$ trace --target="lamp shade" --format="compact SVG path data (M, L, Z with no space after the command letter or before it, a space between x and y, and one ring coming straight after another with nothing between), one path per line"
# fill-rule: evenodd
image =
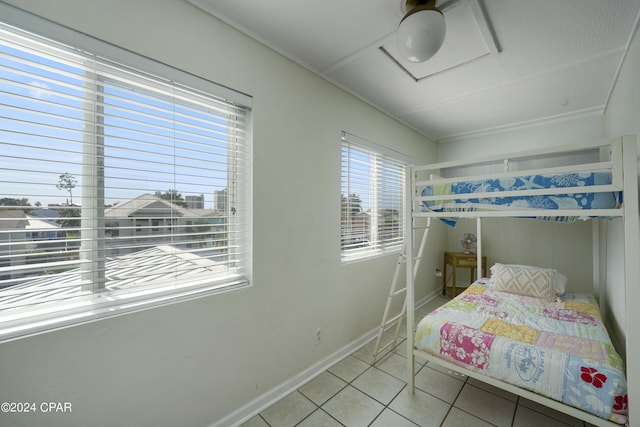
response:
M396 32L397 44L400 54L406 59L411 62L417 63L425 61L435 55L442 45L446 34L446 28L444 16L440 11L434 8L416 8L408 13L400 23Z

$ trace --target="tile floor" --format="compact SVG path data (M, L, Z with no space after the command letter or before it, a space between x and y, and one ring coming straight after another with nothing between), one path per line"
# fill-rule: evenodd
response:
M318 426L329 427L338 426L407 427L411 426L442 427L493 427L564 427L569 426L589 427L589 424L475 380L430 364L416 358L415 395L410 395L406 390L406 345L403 330L397 346L372 365L374 342L369 343L247 422L241 427L285 427L290 426L311 427ZM437 297L416 312L416 318L420 318L448 300Z

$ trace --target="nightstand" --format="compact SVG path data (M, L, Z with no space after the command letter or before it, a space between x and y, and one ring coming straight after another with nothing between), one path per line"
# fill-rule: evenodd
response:
M466 254L462 252L444 252L443 277L443 285L442 294L446 295L447 275L447 265L451 266L452 270L451 278L452 280L452 297L457 296L456 282L457 268L465 268L470 269L470 279L472 284L473 282L477 267L477 255L472 253L470 254ZM487 277L487 260L486 256L482 256L482 265L483 277Z

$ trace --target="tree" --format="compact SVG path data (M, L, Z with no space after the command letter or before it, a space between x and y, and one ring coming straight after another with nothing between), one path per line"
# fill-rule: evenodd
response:
M186 208L187 204L184 200L183 196L175 189L170 189L166 192L156 191L154 196L161 198L161 199L170 201L173 204Z
M23 198L19 199L15 198L4 197L0 199L0 206L17 207L24 207L23 211L27 214L30 214L32 211L32 207L29 202L27 198Z
M359 196L355 193L350 193L348 197L341 193L341 199L342 211L343 215L356 215L362 212L362 201Z
M359 195L355 193L350 193L345 196L344 192L341 196L341 249L353 249L366 246L367 242L368 226L368 220L363 216L362 201Z
M31 206L27 198L23 198L19 199L15 198L3 197L4 198L0 198L0 206Z
M81 213L80 209L76 208L67 208L58 210L58 218L56 222L60 224L64 228L79 228L81 224Z
M77 179L72 175L66 172L59 176L59 182L56 186L59 190L63 190L68 191L70 198L70 205L73 205L72 190L76 187Z

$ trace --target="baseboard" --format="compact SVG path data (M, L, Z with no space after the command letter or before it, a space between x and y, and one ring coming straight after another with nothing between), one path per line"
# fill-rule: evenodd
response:
M329 368L368 343L372 339L376 337L377 329L364 335L312 366L297 374L288 380L263 394L212 425L211 427L220 427L237 426L247 421L264 410L313 379Z
M355 340L329 356L310 367L292 377L288 380L263 394L240 408L214 423L209 427L218 427L239 426L283 398L301 387L332 366L359 349L368 343L377 336L378 327ZM440 290L438 289L416 302L416 308L420 307L439 295ZM394 327L391 324L389 328Z

